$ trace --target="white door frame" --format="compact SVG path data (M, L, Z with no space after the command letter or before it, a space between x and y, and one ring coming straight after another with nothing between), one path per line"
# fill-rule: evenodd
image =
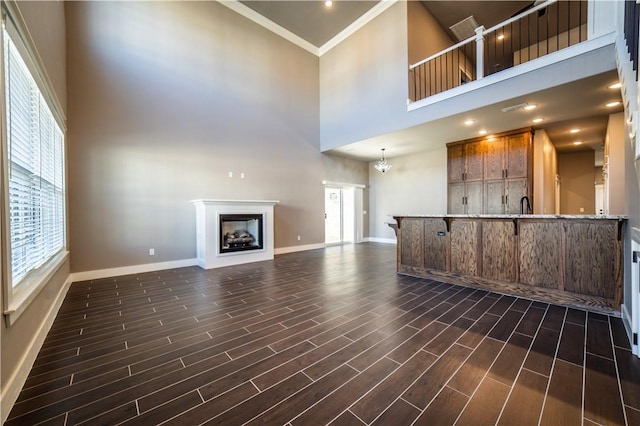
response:
M322 180L322 184L326 187L330 187L343 189L353 189L353 191L347 191L347 193L352 194L354 207L353 211L354 235L346 237L343 234L343 240L351 241L354 243L363 243L363 192L365 188L365 185L359 184L340 182ZM342 191L344 197L346 191Z

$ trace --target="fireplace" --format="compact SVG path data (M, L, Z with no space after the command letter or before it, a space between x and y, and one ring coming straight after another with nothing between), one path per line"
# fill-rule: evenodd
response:
M274 207L279 201L265 200L239 200L199 199L192 201L196 208L196 242L197 264L204 269L208 269L268 260L272 260L274 256Z
M219 224L220 228L219 237L220 253L225 253L252 250L260 250L264 248L263 225L263 214L219 214Z

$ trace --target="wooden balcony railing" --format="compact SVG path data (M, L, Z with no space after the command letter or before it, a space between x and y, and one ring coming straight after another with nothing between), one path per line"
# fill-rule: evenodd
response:
M434 55L409 66L409 97L411 101L417 101L454 88L464 84L541 57L587 40L587 1L557 0L550 0L486 30L483 26L476 29L476 35Z

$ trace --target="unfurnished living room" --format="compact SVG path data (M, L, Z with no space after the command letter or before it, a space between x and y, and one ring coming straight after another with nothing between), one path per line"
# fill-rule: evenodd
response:
M640 160L638 76L640 9L636 2L611 0L485 1L403 0L361 1L11 1L2 1L0 244L3 320L0 329L0 423L8 425L136 424L409 425L640 425Z

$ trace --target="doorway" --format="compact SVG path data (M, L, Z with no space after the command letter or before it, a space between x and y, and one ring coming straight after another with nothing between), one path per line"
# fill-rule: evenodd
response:
M363 227L362 223L363 219L363 185L328 182L324 181L325 189L325 244L330 245L348 243L358 243L362 242Z
M342 243L343 239L343 196L341 188L325 187L325 244L337 244Z

